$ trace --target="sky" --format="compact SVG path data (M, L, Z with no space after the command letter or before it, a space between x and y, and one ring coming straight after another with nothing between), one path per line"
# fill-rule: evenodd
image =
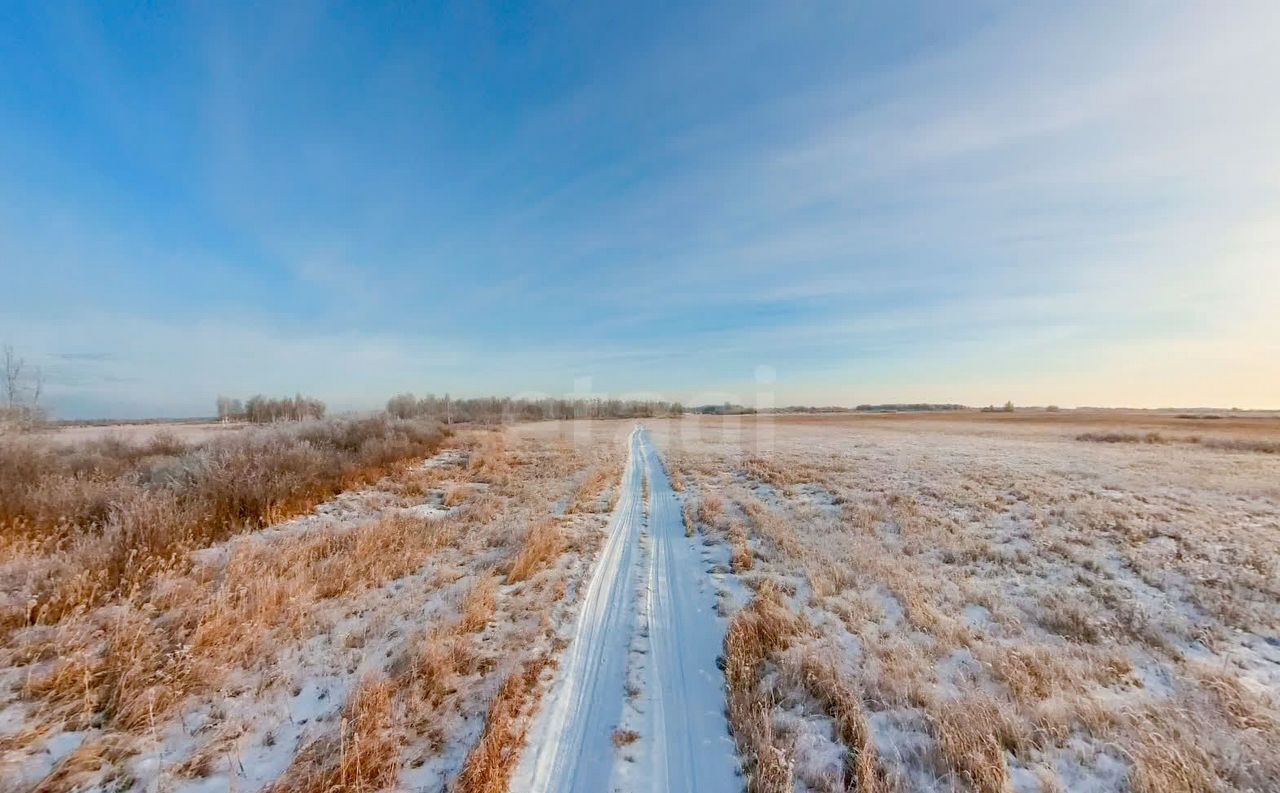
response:
M394 393L650 396L695 403L838 404L917 402L1280 408L1280 3L1268 2L505 3L3 3L0 13L0 338L45 372L47 404L61 418L211 415L215 395L313 393L337 409L374 408Z

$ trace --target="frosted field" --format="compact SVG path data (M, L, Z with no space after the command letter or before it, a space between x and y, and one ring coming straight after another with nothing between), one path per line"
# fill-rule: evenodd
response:
M579 585L597 552L620 479L626 448L612 445L589 448L531 441L497 432L463 430L450 437L439 451L279 524L196 549L132 575L138 582L126 594L102 599L76 586L88 539L63 546L6 534L0 570L5 638L0 664L0 791L134 790L194 791L485 790L494 778L504 781L575 612ZM52 589L82 602L55 617L31 610ZM158 454L148 470L166 470L169 458Z
M1280 790L1280 455L1214 447L1269 448L1278 435L1275 419L1195 420L1162 415L1091 415L811 417L653 422L654 432L707 540L734 545L735 573L757 596L730 629L730 702L739 697L738 743L762 790L1198 791ZM744 662L734 676L733 639ZM1109 443L1076 438L1123 435Z
M127 443L142 443L152 438L158 433L167 433L184 442L196 443L243 431L248 426L242 423L224 424L217 422L157 422L155 423L77 425L48 429L40 432L40 436L60 445L69 445L91 441L116 440Z
M0 791L208 791L751 791L1274 791L1280 774L1280 458L1275 417L1181 418L1169 413L741 417L542 423L421 436L430 453L404 459L356 437L363 460L396 459L357 476L359 484L258 528L166 545L142 530L166 516L142 485L71 478L5 479L6 510L98 509L98 499L135 499L97 535L11 523L0 547ZM142 483L166 482L185 466L212 464L203 448L142 436L68 453L76 465L134 466ZM345 438L343 424L245 431L237 453L294 461L288 432ZM97 572L108 562L124 586L104 592ZM5 451L12 466L40 450Z

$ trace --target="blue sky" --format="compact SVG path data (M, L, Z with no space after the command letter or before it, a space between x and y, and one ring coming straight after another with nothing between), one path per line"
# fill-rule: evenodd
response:
M734 398L829 404L901 401L1280 407L1280 6L1273 3L719 3L690 4L281 4L5 3L0 16L0 336L46 370L51 405L61 416L207 415L215 394L312 392L340 408L376 406L392 392L654 394L697 402Z

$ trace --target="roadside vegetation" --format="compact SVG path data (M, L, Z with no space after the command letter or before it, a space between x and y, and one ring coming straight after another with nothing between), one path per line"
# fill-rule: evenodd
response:
M146 585L160 572L170 570L190 551L296 515L346 489L377 480L404 462L431 454L445 438L442 428L433 422L408 422L379 417L311 423L217 439L191 447L162 432L139 445L107 438L73 446L50 445L41 438L9 438L0 443L0 550L8 563L0 573L8 599L0 608L0 632L28 625L58 623L64 616L91 608Z
M140 442L108 437L80 443L56 443L41 435L16 435L0 441L0 623L0 792L67 791L93 786L180 789L213 785L242 790L365 791L405 785L430 791L458 779L467 790L488 790L505 777L552 663L567 592L595 551L613 483L600 473L619 470L621 450L513 441L503 431L445 427L430 418L399 419L387 415L251 427L188 444L162 432ZM577 496L591 508L565 512Z
M925 791L1096 790L1177 793L1271 790L1280 773L1280 522L1280 467L1267 450L1275 437L1274 421L1262 420L1211 443L1169 443L1148 436L1151 417L1106 416L1101 444L1075 443L1074 419L1035 417L1016 425L997 415L779 419L766 431L709 418L654 426L686 481L687 520L708 539L731 548L734 570L747 586L744 609L732 609L725 654L731 723L752 791Z
M706 557L728 627L723 651L727 711L750 793L1077 790L1189 793L1265 790L1280 776L1280 523L1280 459L1264 451L1277 435L1266 421L1217 419L1201 442L1169 442L1181 425L1200 433L1199 419L1106 418L1084 427L1068 413L986 413L764 417L701 417L647 421L678 491L685 534L724 549ZM570 627L620 481L631 422L546 423L519 430L384 416L234 427L195 442L162 431L65 443L33 432L5 436L0 450L0 793L53 793L93 788L351 793L395 789L503 792L508 783ZM611 736L620 751L644 738L623 728Z

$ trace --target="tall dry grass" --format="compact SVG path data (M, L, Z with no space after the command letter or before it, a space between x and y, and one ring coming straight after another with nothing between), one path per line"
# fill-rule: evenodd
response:
M616 501L618 488L616 487L621 480L623 465L621 461L615 459L602 462L589 471L573 495L568 511L572 513L582 513L605 512L612 508ZM603 499L612 487L614 491L613 498L607 502Z
M839 737L846 750L845 775L841 785L843 789L860 793L886 793L890 790L868 722L864 694L859 690L855 681L840 673L833 659L819 656L815 651L800 654L798 662L793 658L784 663L784 671L791 676L797 685L807 690L835 722Z
M370 678L361 683L346 704L335 736L327 736L304 747L283 776L268 788L269 793L367 793L388 789L394 784L399 765L399 737L394 729L393 702L393 687L389 681L379 678Z
M0 584L17 595L0 604L0 634L24 625L58 623L64 616L90 609L146 587L158 574L183 565L186 553L295 515L352 486L377 480L403 461L424 457L438 448L445 435L438 425L377 418L309 423L285 429L250 431L188 447L163 434L140 446L110 439L61 448L35 438L0 440Z
M550 516L531 523L521 541L513 541L508 515L471 502L463 516L484 515L484 524L453 532L455 562L477 569L467 593L460 598L454 619L424 629L394 661L387 679L391 704L390 733L399 736L399 744L420 756L423 747L437 747L450 741L448 714L474 711L483 704L484 724L449 789L457 791L503 791L518 759L532 713L542 692L541 675L551 662L550 611L563 594L564 586L500 588L498 570L507 570L506 583L516 583L553 566L556 557L574 547L569 538L583 529L582 521ZM519 465L527 452L481 440L491 458L470 470L486 477L503 470L501 495L526 510L547 512L571 490L557 497L557 487L572 488L563 458L554 466L544 457L539 465ZM335 733L314 738L311 747L299 753L285 779L315 780L334 785L333 761L321 749L334 746ZM534 633L509 634L512 624L523 620ZM602 518L591 518L584 525L597 527ZM323 787L304 788L319 793Z
M1114 421L1109 437L1082 444L1052 425L952 429L941 420L871 424L832 419L781 427L774 450L746 458L740 438L711 436L677 457L690 493L720 495L707 517L727 544L733 521L744 522L755 558L748 583L778 581L783 609L811 617L818 639L800 635L762 661L753 699L735 693L735 733L744 754L759 753L761 785L797 773L828 754L806 754L787 734L796 712L832 718L847 760L842 789L909 790L933 783L962 790L1003 791L1032 783L1053 792L1079 785L1177 793L1267 790L1280 775L1279 694L1256 673L1280 622L1280 539L1266 528L1280 508L1274 459L1265 454L1212 455L1213 445ZM750 635L768 601L760 599L733 621L729 650ZM1266 451L1267 438L1234 438L1222 451ZM728 654L731 687L750 692L750 679Z
M513 562L507 577L507 583L516 583L526 580L560 554L564 548L564 537L557 519L550 519L539 523L530 528L520 551Z
M353 793L393 788L402 765L401 750L414 735L440 741L432 722L451 698L456 696L466 678L479 672L484 659L475 636L489 624L496 608L497 580L488 574L480 576L461 600L456 621L426 630L393 665L391 675L364 680L350 696L337 727L315 737L300 749L280 779L271 786L270 793Z
M529 726L531 713L540 698L539 677L550 662L549 655L534 658L504 680L488 711L483 732L479 740L469 753L453 789L454 793L506 793L511 775L518 761Z
M373 523L360 531L324 531L292 541L243 544L228 548L225 564L199 560L192 552L307 509L345 487L371 481L435 450L445 435L434 425L373 419L345 420L242 433L201 445L185 445L164 434L139 445L111 439L60 447L33 437L0 441L0 585L0 625L5 639L0 666L23 669L16 697L29 703L31 714L20 731L0 739L0 750L19 749L60 728L97 734L59 765L55 778L66 778L110 747L114 755L129 743L127 736L152 730L194 693L216 686L233 670L267 662L278 640L300 635L315 623L314 604L403 574L446 538L395 518Z
M144 573L126 569L128 585L102 589L100 580L77 569L101 525L90 519L58 528L27 519L5 538L11 564L0 569L34 591L38 577L56 582L60 592L86 592L60 613L16 620L0 658L0 668L19 669L22 686L0 703L16 703L30 714L21 730L0 736L0 753L43 752L45 738L65 729L84 731L87 740L38 785L52 792L102 784L154 735L184 735L187 714L208 712L206 726L168 751L178 755L164 766L165 779L142 780L139 784L164 784L223 773L236 778L240 736L259 727L236 714L254 710L254 697L289 697L296 671L276 667L282 656L307 665L300 675L355 675L368 651L379 660L331 719L315 719L276 790L385 790L399 774L452 743L477 714L495 714L468 767L499 769L514 755L540 686L537 675L555 641L556 614L570 581L586 567L555 563L562 553L588 553L598 539L603 513L559 515L586 475L618 466L618 449L586 459L571 445L524 442L507 433L461 430L443 464L409 468L385 451L397 443L360 443L358 433L329 426L330 441L298 442L306 455L320 447L348 449L349 460L374 466L345 469L353 484L387 471L375 486L327 505L327 519L307 519L272 531L245 534L268 517L185 538L168 557L133 549L131 558L148 566ZM161 445L112 444L95 476L123 493L140 531L146 523L142 507L171 507L186 490L167 491L154 471L208 456L208 447L168 445L165 465L154 453ZM438 598L447 620L427 619L420 632L392 640L386 626L400 624L422 599ZM365 621L318 657L306 649L357 613ZM423 518L400 507L425 502L453 506L449 514ZM44 465L55 483L77 453L39 448L62 462ZM43 485L26 504L50 503L58 488ZM535 587L503 586L507 576L538 579ZM211 703L224 694L236 702L234 710ZM349 520L344 515L349 503L361 505ZM73 541L50 540L60 530Z
M734 616L727 631L725 643L725 672L727 688L727 710L729 721L743 761L749 793L791 793L794 789L793 762L787 750L776 740L772 720L772 710L776 702L762 682L766 663L780 651L786 649L805 628L797 616L784 606L776 589L767 584L757 594L752 603Z

